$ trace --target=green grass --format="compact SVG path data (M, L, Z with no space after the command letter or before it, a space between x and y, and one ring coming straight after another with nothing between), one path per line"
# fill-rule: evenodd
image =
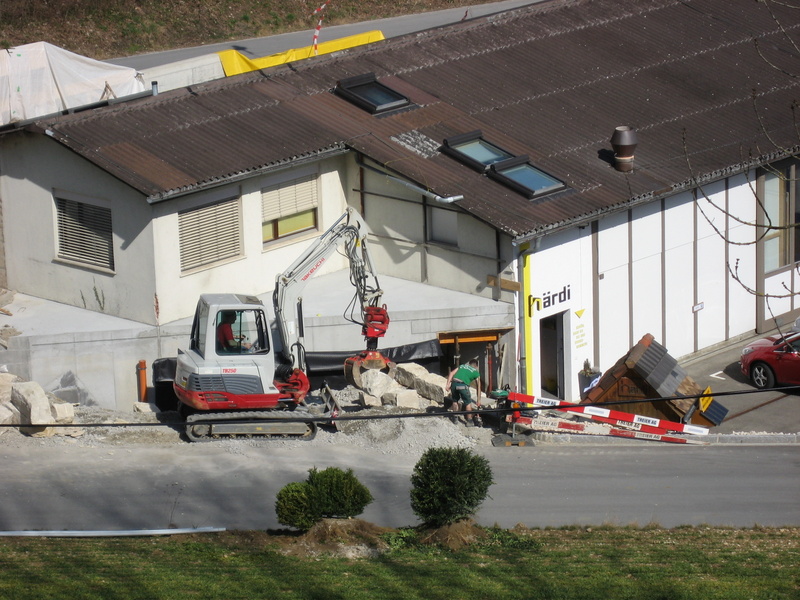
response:
M86 599L170 599L307 598L366 599L396 598L423 599L637 599L701 600L800 599L800 528L738 530L713 528L645 529L603 527L512 531L489 529L485 539L457 551L419 543L414 530L401 530L384 536L391 549L374 558L346 559L326 554L288 555L284 551L303 549L303 537L273 536L257 532L228 532L217 534L148 538L102 538L96 539L0 538L0 597L18 600L55 598Z

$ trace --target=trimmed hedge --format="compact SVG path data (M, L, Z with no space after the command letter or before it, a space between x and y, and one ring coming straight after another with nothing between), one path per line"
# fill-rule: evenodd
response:
M487 498L489 487L494 483L492 470L487 459L467 449L455 448L431 448L425 452L415 466L411 478L411 509L427 526L438 527L456 522L473 516L482 502Z
M351 518L359 515L373 499L369 489L358 481L351 468L346 471L335 467L330 467L320 471L315 468L310 469L306 482L294 482L286 485L278 493L276 499L276 513L278 521L282 524L305 531L324 518Z

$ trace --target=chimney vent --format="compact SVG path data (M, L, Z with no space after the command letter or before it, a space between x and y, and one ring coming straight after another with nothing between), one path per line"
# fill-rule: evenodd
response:
M610 140L614 151L614 168L621 172L629 172L633 170L634 153L638 143L638 138L634 129L628 126L618 126L615 130Z

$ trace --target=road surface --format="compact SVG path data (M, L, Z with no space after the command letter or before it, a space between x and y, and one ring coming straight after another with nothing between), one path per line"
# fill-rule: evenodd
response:
M408 455L369 455L353 448L316 447L305 450L228 442L160 447L149 446L0 448L3 482L0 492L0 531L57 530L120 531L179 528L277 529L274 504L278 490L291 481L304 481L310 468L350 467L376 498L361 517L380 526L399 527L419 524L409 505L410 476L417 457ZM659 525L665 527L703 524L735 527L800 525L800 445L745 445L679 446L634 442L602 445L556 444L505 448L481 447L479 451L489 458L496 481L476 518L480 525L510 527L520 523L532 527L579 525Z

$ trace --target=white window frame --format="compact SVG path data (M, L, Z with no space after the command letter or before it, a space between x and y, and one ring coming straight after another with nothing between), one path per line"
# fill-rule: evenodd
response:
M107 206L103 206L101 202L92 202L68 193L54 191L54 202L56 217L56 258L63 261L108 272L114 272L115 267L112 210Z
M241 198L237 195L214 203L178 212L178 230L181 274L185 274L208 268L243 257L242 222Z

